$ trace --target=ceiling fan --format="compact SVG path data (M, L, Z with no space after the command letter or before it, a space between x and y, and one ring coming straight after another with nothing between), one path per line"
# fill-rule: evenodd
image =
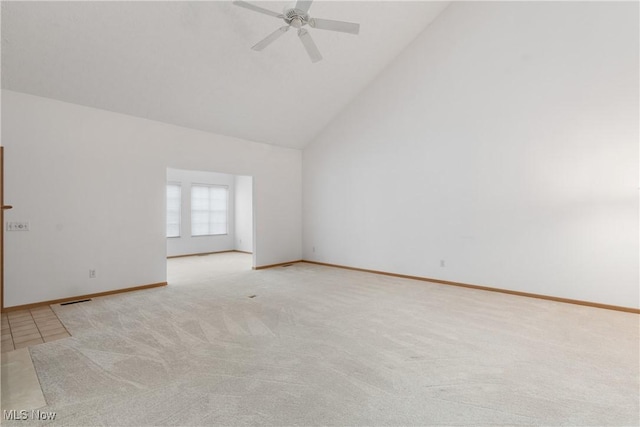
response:
M285 33L292 27L298 29L298 35L312 62L317 62L321 60L322 56L319 51L310 34L304 26L308 25L312 28L343 32L357 35L359 32L359 24L355 23L317 18L311 18L308 12L313 0L297 0L295 3L285 7L283 13L278 13L244 1L236 0L232 4L251 10L282 19L288 25L282 26L252 47L253 50L260 51L269 45Z

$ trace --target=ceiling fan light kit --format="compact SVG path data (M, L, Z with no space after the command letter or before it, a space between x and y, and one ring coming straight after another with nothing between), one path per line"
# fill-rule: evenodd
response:
M261 51L276 40L285 33L292 27L298 30L298 36L313 63L321 61L322 57L308 30L304 27L308 25L309 27L324 30L343 32L357 35L359 32L359 24L355 23L325 19L311 18L308 12L313 0L299 0L291 7L285 7L283 13L278 13L241 0L235 0L232 4L277 18L282 19L287 25L279 28L251 48L254 50Z

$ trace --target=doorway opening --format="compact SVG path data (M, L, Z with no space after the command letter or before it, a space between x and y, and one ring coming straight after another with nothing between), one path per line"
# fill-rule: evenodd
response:
M169 259L192 257L190 261L173 262L172 265L196 263L202 268L209 268L213 271L223 271L231 268L251 270L256 264L253 197L253 177L214 172L167 168L166 180L166 252ZM212 257L216 254L231 254L225 257Z

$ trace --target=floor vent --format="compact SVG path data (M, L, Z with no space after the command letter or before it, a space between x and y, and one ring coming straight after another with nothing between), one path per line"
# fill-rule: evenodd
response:
M249 296L247 297L249 298L254 298L258 295L251 295Z
M282 267L289 267L293 265L294 264L286 264L284 265L280 266Z
M81 300L73 301L59 304L62 306L74 304L86 302L91 301L91 299L83 299L85 300Z

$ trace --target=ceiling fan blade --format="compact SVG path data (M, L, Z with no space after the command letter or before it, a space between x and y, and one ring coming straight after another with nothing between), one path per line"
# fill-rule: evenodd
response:
M286 25L278 29L256 44L251 49L258 51L262 50L281 36L289 30L290 26Z
M251 10L278 18L282 18L283 16L282 14L269 10L241 0L232 1L234 5L238 6Z
M360 25L356 23L324 19L314 18L309 21L309 25L314 28L326 30L337 31L353 34L358 34Z
M305 29L299 29L298 35L313 63L320 61L322 58L322 56L308 31Z
M313 0L298 0L295 5L295 9L302 10L306 14L309 10L311 6Z

